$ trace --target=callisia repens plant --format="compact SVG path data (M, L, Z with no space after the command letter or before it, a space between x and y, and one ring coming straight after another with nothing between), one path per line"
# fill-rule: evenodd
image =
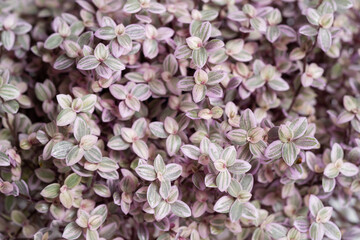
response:
M0 240L33 239L38 240L355 240L360 239L360 0L0 0Z

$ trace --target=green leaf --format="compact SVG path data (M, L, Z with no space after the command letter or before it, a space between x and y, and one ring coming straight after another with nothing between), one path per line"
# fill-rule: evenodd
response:
M57 124L57 126L65 126L70 124L74 122L75 120L77 115L76 112L69 108L65 109L63 109L58 115L56 120Z
M297 139L294 142L298 148L304 150L308 150L320 148L320 145L316 138L308 136L304 136Z
M323 226L325 234L327 237L333 240L340 240L342 235L341 232L337 226L337 225L332 222L329 221L329 222L324 223Z
M118 59L111 56L109 56L104 62L104 64L114 71L120 71L125 69L125 65Z
M12 100L18 98L20 95L20 91L14 86L10 84L5 84L0 87L0 97L6 101Z
M319 31L318 37L317 39L320 46L323 51L326 52L329 50L332 44L332 35L329 29L320 28Z
M231 175L229 171L227 170L224 171L219 173L216 178L216 184L219 190L219 191L223 192L229 187L231 180Z
M234 202L234 199L228 196L224 196L217 200L217 201L214 206L214 211L220 213L227 213L229 212L231 207Z
M318 33L317 29L309 25L305 25L301 27L300 26L299 32L300 34L311 37L314 36L316 36Z
M125 150L129 148L130 144L124 141L121 136L114 136L108 141L107 145L110 149L115 150L121 151L119 150Z
M127 49L131 49L132 47L132 42L131 38L127 35L126 34L124 35L118 36L117 39L118 43L123 47Z
M297 150L296 145L292 142L287 142L289 143L284 143L282 149L282 157L286 163L290 166L292 166L296 159L298 153Z
M172 208L170 204L164 201L161 201L155 209L155 219L158 221L160 221L167 216L170 212Z
M166 165L166 169L165 173L164 178L169 181L173 181L177 179L182 173L182 166L178 164L172 163Z
M324 206L320 199L314 195L312 194L311 193L309 200L309 209L313 217L316 217L318 213Z
M97 102L97 96L94 94L87 94L81 98L83 105L81 109L81 112L88 112L92 111L94 107Z
M207 61L208 55L205 48L203 47L202 47L199 49L193 50L192 54L192 58L194 63L198 68L202 68L206 63Z
M9 158L5 153L1 152L0 153L0 166L3 167L10 166L10 162Z
M312 240L322 240L324 235L324 229L323 224L319 223L313 222L310 227L310 236Z
M5 49L9 51L12 49L15 43L15 34L14 32L10 30L6 30L1 33L1 41Z
M60 46L63 41L63 39L59 33L54 33L48 37L45 42L44 45L45 48L51 50L56 48Z
M69 240L73 240L77 239L81 236L82 232L82 229L74 222L70 222L72 223L67 224L63 232L62 237Z
M104 198L108 198L111 197L111 192L110 190L106 185L102 184L94 184L93 189L95 193L99 196Z
M240 219L242 212L242 204L239 199L235 200L230 209L229 216L231 221L234 222L238 221Z
M170 134L167 138L166 141L166 148L169 155L169 156L173 156L179 151L181 144L181 138L177 135Z
M185 156L189 158L194 160L198 160L199 157L201 153L200 154L200 149L197 147L193 145L183 145L181 148L181 150Z
M81 181L81 176L80 176L75 173L70 174L65 180L64 183L67 187L71 189L78 185Z
M139 1L135 0L128 0L124 6L123 9L124 12L129 13L136 13L140 11L141 10L141 6Z
M54 183L45 187L39 194L45 198L54 198L58 197L58 196L60 192L60 184L56 183Z
M61 192L59 196L59 199L61 203L66 209L70 209L72 207L73 203L73 198L70 192L66 190L66 191Z
M283 144L280 140L279 140L272 142L266 149L264 154L265 154L266 157L270 159L279 159L281 157Z
M52 149L51 154L51 156L57 159L65 159L68 153L74 145L71 143L66 141L62 141L57 143L56 143Z
M147 201L152 209L159 205L160 201L161 201L161 197L159 193L158 192L158 187L155 183L151 183L148 188L147 191Z
M104 26L106 27L102 27L97 30L96 29L95 36L98 38L104 40L111 40L115 38L116 36L114 28L109 26Z
M195 31L193 35L200 38L201 39L203 43L207 41L210 38L211 34L211 26L210 22L203 22L197 30L198 31Z
M101 151L97 146L93 146L92 148L86 151L85 150L84 156L87 161L91 163L100 163L102 159L102 155Z
M153 166L146 164L141 164L143 165L139 165L135 170L138 175L145 180L149 181L153 181L157 178L155 170Z
M81 70L91 70L96 68L100 65L100 61L98 61L96 57L93 55L88 55L79 60L79 62L77 64L77 68Z
M189 207L185 202L178 200L171 204L171 209L172 213L179 217L184 218L190 217L191 215L191 211Z
M140 158L147 159L149 158L149 150L147 144L142 140L136 140L132 145L132 149Z

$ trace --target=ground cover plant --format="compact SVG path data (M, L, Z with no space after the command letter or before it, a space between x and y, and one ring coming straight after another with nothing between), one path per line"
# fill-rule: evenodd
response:
M360 0L94 0L1 0L0 8L0 239L132 240L213 240L217 239L256 240L355 240L360 238Z

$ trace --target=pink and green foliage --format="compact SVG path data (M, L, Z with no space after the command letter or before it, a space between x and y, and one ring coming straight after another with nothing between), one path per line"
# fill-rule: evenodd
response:
M79 240L231 240L356 240L360 239L360 31L360 0L145 0L1 0L0 8L0 240L22 239L49 240L56 239Z

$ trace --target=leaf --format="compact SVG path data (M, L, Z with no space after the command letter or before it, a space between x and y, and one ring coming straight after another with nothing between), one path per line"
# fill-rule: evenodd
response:
M56 183L54 183L45 187L40 193L41 196L45 198L51 198L49 199L55 198L59 195L60 191L60 184Z
M193 99L195 103L198 103L204 99L205 99L206 94L206 90L207 90L206 86L202 84L196 84L193 86L192 93Z
M329 221L331 217L333 209L332 207L324 207L320 209L317 214L316 218L317 222L325 223Z
M148 10L150 12L156 14L161 14L165 12L166 10L165 6L159 3L155 2L151 2L149 7Z
M221 172L217 175L216 180L216 184L219 190L219 191L223 192L229 187L231 180L231 176L229 171L227 170L222 172Z
M202 48L194 50L192 52L192 58L195 65L199 68L201 68L206 64L208 56L205 48L204 47L200 47Z
M277 79L272 79L272 80L268 82L269 87L276 91L285 91L289 90L289 86L287 82L281 78L275 78Z
M236 160L234 164L229 167L228 166L228 170L232 173L237 174L242 174L248 172L251 168L251 164L243 160Z
M310 236L312 240L322 240L324 235L324 229L323 224L319 223L313 222L311 225L309 232L310 230Z
M144 56L150 59L151 59L155 58L158 54L159 50L158 46L158 42L154 39L146 39L143 44L143 50Z
M340 240L342 235L341 232L337 226L337 225L330 221L329 222L323 223L323 226L325 234L327 237L333 240Z
M228 132L226 136L227 136L227 138L235 144L242 146L246 144L247 142L247 131L243 129L236 129Z
M65 141L61 141L61 142L56 143L52 149L51 154L51 156L57 159L65 159L66 157L66 156L73 146L73 144L69 142Z
M242 217L249 220L255 221L258 217L259 214L257 208L252 204L248 202L244 202L242 206Z
M44 47L47 49L51 50L56 48L60 46L63 41L63 39L59 33L54 33L50 35L46 40L44 44Z
M139 24L130 24L125 27L125 33L133 40L137 40L141 39L145 37L145 30L143 26Z
M66 191L61 192L59 196L59 199L61 203L66 209L70 209L71 208L73 204L73 200L72 196L70 192L66 190Z
M121 71L125 69L125 65L118 59L111 56L109 56L104 62L104 64L110 68L111 70L116 71Z
M90 150L85 151L84 156L87 161L91 163L100 163L102 159L102 155L101 151L97 146L93 146Z
M165 132L164 125L162 122L153 122L149 124L149 126L151 133L155 135L157 137L161 138L165 138L169 135Z
M331 150L331 156L330 154L331 161L335 163L338 160L342 160L344 157L344 152L342 148L338 143L334 143Z
M214 211L220 213L227 213L229 212L231 207L234 202L234 199L228 196L223 196L218 200L217 201L214 206Z
M355 164L347 162L343 163L340 169L340 171L343 175L347 177L351 177L357 175L359 173L359 169Z
M263 18L259 17L253 17L255 18L251 18L250 21L251 26L256 30L260 32L265 32L267 27L266 25L266 21Z
M147 159L149 158L149 150L147 144L142 140L136 140L132 145L132 149L140 158Z
M327 165L326 166L324 170L324 175L329 178L333 178L337 177L339 173L339 169L335 166L335 163L330 163Z
M284 143L282 149L282 157L287 164L287 165L292 166L296 159L298 153L297 152L296 145L292 142L287 142L289 143Z
M320 16L318 12L316 12L318 11L312 8L308 8L306 12L306 16L308 21L312 24L318 26L319 24Z
M96 230L92 230L88 229L86 232L86 240L99 240L100 238L99 239L99 234Z
M111 94L117 99L122 100L124 100L126 97L128 93L128 92L125 86L118 84L115 84L111 85L109 89Z
M338 8L341 9L348 9L353 7L353 2L350 0L335 0L335 2Z
M140 11L141 10L141 6L139 1L135 0L128 0L124 6L123 9L124 12L129 13L136 13Z
M80 176L75 173L70 174L65 180L64 183L67 187L71 189L78 185L81 181L81 176Z
M32 29L32 25L24 21L22 21L17 23L15 28L13 30L16 35L23 35L27 33Z
M155 209L155 217L156 221L160 221L164 218L170 213L171 209L171 205L168 203L164 201L161 201L157 206Z
M105 40L111 40L115 38L116 36L114 29L115 28L113 28L109 26L104 26L106 27L102 27L97 30L96 29L95 35L97 38Z
M211 33L211 26L210 22L203 22L201 25L193 35L200 38L201 39L203 43L207 41L210 37Z
M200 149L198 147L191 145L183 145L181 148L181 150L185 156L189 158L194 160L198 160L199 157L201 153L200 154Z
M10 166L10 160L8 156L6 154L2 152L0 152L0 165L1 167Z
M336 180L334 178L330 178L324 177L322 179L322 186L324 190L324 192L329 192L333 191L336 185Z
M107 185L101 184L94 184L93 189L95 193L99 196L104 198L108 198L111 197L111 192Z
M177 179L182 173L182 166L178 164L172 163L166 165L166 169L164 177L166 180L173 181Z
M307 119L304 117L300 117L302 118L298 118L291 122L290 126L288 126L292 129L293 133L293 138L296 139L302 136L303 136L306 131L308 126Z
M75 164L81 160L84 155L84 151L83 149L78 147L79 146L74 146L68 153L66 157L66 164L67 166L71 166Z
M316 138L308 136L304 136L297 139L294 142L299 149L306 150L315 149L320 148L320 145Z
M70 222L72 223L67 224L63 232L62 237L69 240L73 240L77 239L81 236L82 232L82 229L74 222Z
M87 125L85 121L81 118L77 118L75 121L74 126L74 136L77 141L80 141L83 136L90 134L90 130Z
M178 46L175 50L174 54L177 59L187 59L192 56L192 51L186 44L184 45Z
M7 101L15 99L19 97L20 95L20 91L14 86L10 84L5 84L1 86L0 87L0 97L5 101Z
M165 165L165 164L161 155L159 154L155 157L154 162L154 167L156 172L159 173L165 173L166 168Z
M147 201L149 204L151 208L156 208L154 207L158 206L161 201L161 197L159 193L158 192L158 187L155 183L151 183L148 188L147 191Z
M311 37L314 36L316 36L318 33L317 29L316 29L313 27L309 25L305 25L301 27L300 26L299 32L300 34Z
M83 106L82 107L81 112L88 112L92 111L94 107L97 102L97 96L94 94L89 94L87 95L86 95L81 98L83 102Z
M288 230L288 229L280 224L276 223L271 223L266 225L266 232L274 239L280 239L286 237Z
M92 55L90 55L83 57L77 64L77 68L81 70L91 70L96 68L100 65L100 61L98 61L96 57Z
M332 44L332 35L329 29L320 28L319 31L318 37L317 39L320 46L323 51L325 52L329 51L330 48Z
M153 166L146 164L142 164L144 165L139 165L135 170L138 175L145 180L149 181L153 181L157 178L155 170Z
M181 144L181 138L177 135L170 134L167 138L166 141L166 149L169 155L169 156L173 156L179 151Z
M241 216L242 212L242 204L239 199L235 200L231 207L229 214L230 220L233 222L235 222L239 220Z
M314 216L312 217L316 217L319 211L324 207L323 204L319 198L314 195L310 195L309 202L309 209L311 213Z
M172 213L179 217L184 218L190 217L191 215L191 211L189 207L185 202L178 200L171 204L171 209Z

